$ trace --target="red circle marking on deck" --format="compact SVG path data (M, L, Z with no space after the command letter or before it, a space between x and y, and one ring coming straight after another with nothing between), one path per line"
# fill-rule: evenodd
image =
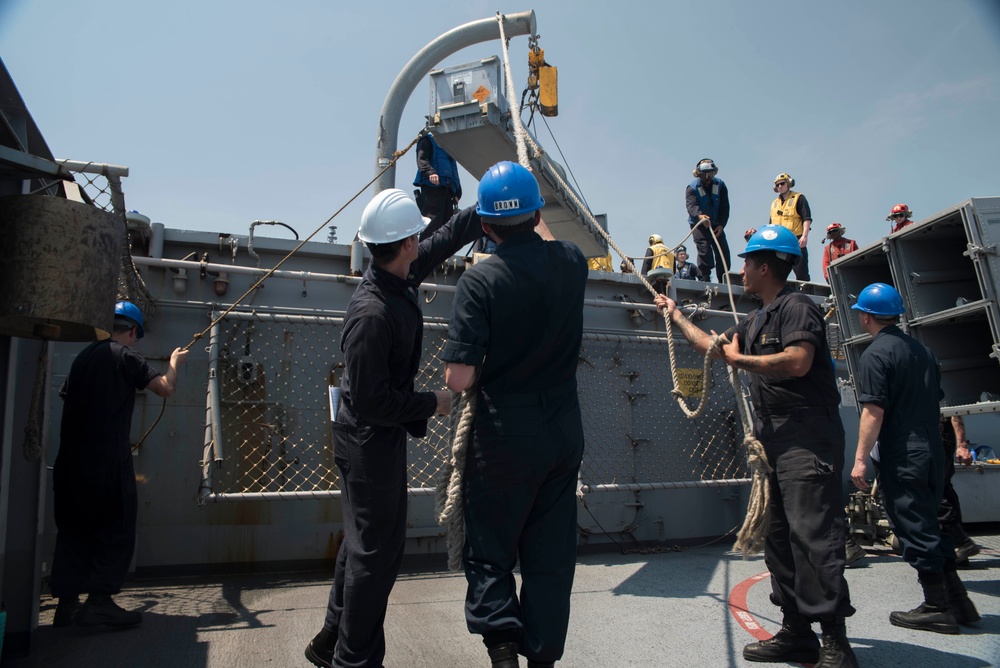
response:
M747 609L747 593L754 584L770 577L769 572L765 572L742 581L734 587L729 595L728 604L729 611L739 624L759 642L771 638L772 634L762 628L755 618Z

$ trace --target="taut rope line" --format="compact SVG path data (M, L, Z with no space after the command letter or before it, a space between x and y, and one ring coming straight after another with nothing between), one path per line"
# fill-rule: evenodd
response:
M404 149L395 151L393 157L383 169L316 229L303 240L274 266L258 279L243 295L199 333L194 335L192 340L184 346L182 350L188 350L195 343L206 335L211 329L250 295L269 277L308 242L351 204L373 184L419 141L422 133L417 135ZM161 419L166 405L165 397L159 412L156 418L147 430L131 449L133 452L140 447Z
M258 279L249 289L206 328L194 336L193 340L184 347L185 351L198 340L203 338L211 329L215 325L231 312L247 297L251 294L269 277L308 242L359 197L388 170L419 141L421 135L417 135L406 148L394 152L393 157L384 168L334 213L330 216L315 230L304 239L274 266Z

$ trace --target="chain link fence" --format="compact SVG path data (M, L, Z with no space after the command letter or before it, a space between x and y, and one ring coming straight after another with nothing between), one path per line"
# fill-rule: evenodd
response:
M335 495L339 489L331 442L329 389L342 359L340 347L343 319L256 312L232 312L218 324L217 363L210 374L207 413L219 422L218 430L206 429L206 452L216 452L214 465L206 466L202 495L219 499L265 497ZM648 488L686 486L704 481L735 481L749 477L735 395L724 366L716 362L711 368L706 409L699 418L686 419L673 398L666 337L618 335L585 332L577 378L587 444L580 476L584 492L600 488ZM426 439L408 439L409 484L412 493L432 493L451 444L451 428L446 418L432 417ZM444 387L441 356L447 333L445 323L425 323L422 366L415 381L418 391ZM701 400L703 359L684 343L676 345L681 389L692 409Z

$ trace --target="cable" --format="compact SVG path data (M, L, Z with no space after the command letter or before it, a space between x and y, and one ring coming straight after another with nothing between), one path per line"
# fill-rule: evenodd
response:
M257 280L243 295L199 333L194 335L193 339L182 348L188 351L192 345L202 338L219 322L235 309L245 298L254 293L259 286L308 242L351 204L385 173L419 141L421 135L417 135L405 148L394 153L393 157L381 171L306 238L302 241L273 267ZM141 439L132 447L132 451L138 449L156 426L162 417L166 404L165 400L157 417Z

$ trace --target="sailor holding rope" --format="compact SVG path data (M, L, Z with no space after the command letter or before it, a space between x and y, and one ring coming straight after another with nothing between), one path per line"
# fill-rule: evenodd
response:
M733 368L748 371L750 395L755 409L754 431L763 444L770 467L770 527L765 542L765 560L772 579L771 600L783 610L782 628L773 638L745 646L743 656L749 661L817 663L825 668L858 666L846 635L845 618L854 613L844 572L845 552L845 526L841 479L844 463L845 435L838 408L840 398L835 381L822 310L786 283L800 249L797 238L786 228L768 225L757 230L740 256L746 259L742 274L745 291L762 299L763 304L727 333L728 341L719 354ZM655 299L695 349L704 354L712 344L712 337L687 319L672 300L660 294ZM823 634L822 649L811 627L811 622L820 621Z
M446 363L446 382L453 391L464 392L478 382L475 416L464 471L464 565L467 579L466 618L470 632L482 635L494 668L517 668L519 653L527 657L529 668L546 668L562 657L568 625L577 543L575 490L585 441L575 378L582 340L584 295L588 273L586 260L574 243L544 240L536 231L543 201L534 175L520 164L502 162L490 168L480 181L478 202L485 232L498 243L497 253L472 267L460 278L449 324L448 341L441 356ZM519 561L522 585L518 596L513 571Z

